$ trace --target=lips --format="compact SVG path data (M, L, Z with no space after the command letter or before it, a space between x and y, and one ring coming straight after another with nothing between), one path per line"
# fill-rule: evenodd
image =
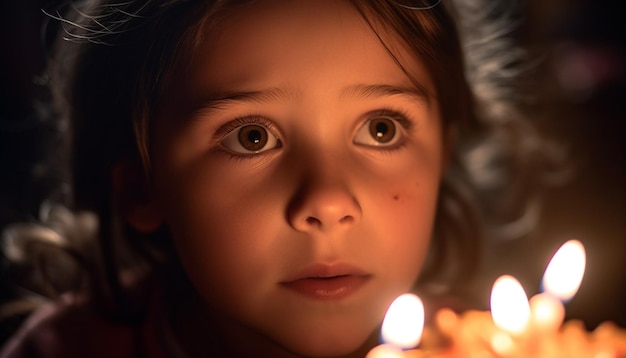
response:
M323 300L338 300L346 297L357 291L370 280L372 275L357 267L346 264L336 264L332 265L324 264L315 264L305 268L297 274L281 283L282 286L295 292L314 299Z

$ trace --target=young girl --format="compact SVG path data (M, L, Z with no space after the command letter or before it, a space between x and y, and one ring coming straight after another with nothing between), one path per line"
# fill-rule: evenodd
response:
M230 0L108 1L81 2L69 15L51 15L61 22L62 33L50 69L51 87L59 117L68 138L70 199L52 205L39 226L15 226L6 233L7 255L15 260L39 263L40 275L31 280L59 293L55 302L38 309L5 348L1 357L297 357L362 357L378 343L378 327L390 302L401 293L418 290L425 297L462 293L464 280L479 258L482 222L499 223L520 217L526 211L527 188L538 182L547 151L516 107L515 99L498 76L507 77L518 57L516 52L500 53L506 41L480 47L469 32L459 39L453 4L428 1L336 0L297 1L275 0ZM487 8L484 17L460 25L468 30L493 15ZM511 159L507 167L491 170L491 163ZM473 53L465 60L461 39Z

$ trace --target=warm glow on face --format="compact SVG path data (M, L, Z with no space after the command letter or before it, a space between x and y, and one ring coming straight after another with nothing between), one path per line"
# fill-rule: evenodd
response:
M561 246L551 260L546 269L543 279L543 289L549 294L559 298L564 301L571 299L577 291L581 283L584 274L586 262L585 250L581 242L574 240L570 240Z
M418 345L421 339L424 323L424 307L420 298L413 294L403 294L395 299L389 308L384 319L382 326L382 335L384 342L405 349L413 348Z
M286 350L297 356L344 356L356 352L379 326L387 304L414 285L426 257L437 211L438 196L443 166L443 127L435 82L422 60L388 29L380 27L380 39L365 20L355 3L335 0L281 1L246 1L236 7L226 6L216 22L207 23L197 44L183 67L162 97L154 122L150 201L142 213L163 218L184 269L210 312L220 312L220 324L235 325L242 330L224 330L234 341L247 334L260 337L259 344L273 352L256 352L258 357L276 356L274 349ZM395 133L385 143L376 133Z
M522 332L527 325L530 314L530 310L527 295L521 285L513 276L505 275L498 278L494 283L491 294L491 312L494 323L500 328L512 334L518 334Z

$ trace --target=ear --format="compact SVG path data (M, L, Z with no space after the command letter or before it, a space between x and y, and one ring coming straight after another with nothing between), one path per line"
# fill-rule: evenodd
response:
M122 217L132 228L142 233L152 233L161 227L163 223L163 217L152 192L145 173L139 159L132 156L127 156L121 160L112 168L111 177L113 200L114 209L119 211Z

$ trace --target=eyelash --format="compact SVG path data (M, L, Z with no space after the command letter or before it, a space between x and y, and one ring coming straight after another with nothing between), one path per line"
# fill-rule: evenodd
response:
M218 128L216 132L217 137L221 140L227 135L233 131L243 126L253 124L262 125L270 131L274 131L275 126L272 122L265 118L261 116L257 115L249 115L247 116L238 117L227 123Z
M411 118L409 114L403 110L399 109L394 109L387 107L383 107L383 108L373 111L367 114L365 120L360 123L359 128L365 125L367 125L368 121L372 120L377 117L387 117L391 119L401 127L404 132L409 132L414 126L414 122L408 118ZM400 139L398 143L390 146L368 146L364 145L363 147L385 153L393 153L405 147L407 143L406 137L406 133L402 133L403 138Z
M217 129L215 133L217 140L217 142L222 143L226 138L229 135L234 131L248 125L259 125L265 127L270 135L274 135L275 131L275 126L273 122L259 115L248 115L244 116L238 117L226 123ZM220 145L218 148L223 153L228 155L230 159L243 160L257 158L260 153L252 154L246 154L234 152L225 148Z
M246 115L234 119L226 123L217 129L215 133L217 141L221 143L224 139L234 131L246 125L260 125L264 127L271 133L275 133L275 126L273 122L259 115ZM365 125L371 120L377 117L387 117L391 119L401 127L404 131L408 131L412 129L414 124L409 118L411 117L403 110L395 109L385 107L366 114L366 119L360 123L359 128ZM390 146L363 146L382 152L391 153L403 148L406 144L406 139L401 138L399 142ZM242 160L254 158L255 154L248 155L234 152L220 146L221 150L232 158Z
M409 118L411 117L403 110L384 107L384 108L371 112L372 114L367 116L370 118L376 116L386 116L391 118L401 125L402 128L407 131L412 129L414 124Z

